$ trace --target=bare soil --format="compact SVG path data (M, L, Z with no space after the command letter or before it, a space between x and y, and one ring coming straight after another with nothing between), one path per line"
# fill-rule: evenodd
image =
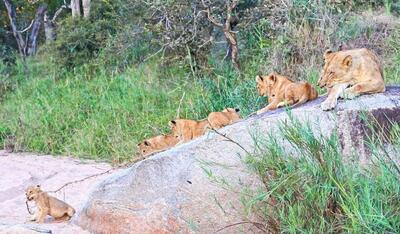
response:
M99 163L92 161L85 161L67 157L41 156L27 153L21 154L8 153L0 150L0 233L26 233L28 229L40 229L50 231L53 233L85 233L85 231L70 222L60 223L54 223L49 216L44 224L38 224L27 221L30 215L25 204L25 189L30 185L40 184L45 191L54 191L58 189L68 182L79 180L90 176L104 172L110 169L111 165L104 163ZM81 207L87 198L91 189L95 186L97 182L105 178L109 174L105 174L84 181L70 185L55 193L50 194L66 202L71 205L78 211ZM35 209L34 203L29 203L32 211L36 210ZM32 233L42 233L36 230Z

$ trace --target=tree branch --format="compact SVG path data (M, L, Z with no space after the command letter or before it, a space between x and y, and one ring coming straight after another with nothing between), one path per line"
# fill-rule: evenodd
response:
M207 13L207 17L209 21L213 24L218 27L223 28L223 24L217 22L216 19L215 20L211 14L211 10L210 7L206 5L204 0L202 0L202 4L204 8L205 8L207 9L202 11L206 13Z

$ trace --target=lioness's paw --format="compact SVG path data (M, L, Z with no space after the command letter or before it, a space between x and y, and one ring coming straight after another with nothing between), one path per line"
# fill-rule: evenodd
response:
M329 100L325 100L325 101L321 103L321 107L323 111L328 111L334 109L336 105L336 100L334 101Z

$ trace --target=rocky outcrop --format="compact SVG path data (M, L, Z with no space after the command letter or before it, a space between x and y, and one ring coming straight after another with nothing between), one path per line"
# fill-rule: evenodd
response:
M160 153L106 179L93 190L85 205L73 222L94 233L190 233L194 232L211 233L230 224L246 221L258 221L256 217L248 217L240 200L248 195L243 189L261 187L261 179L255 174L248 170L243 160L246 155L246 151L251 152L255 149L253 137L264 137L269 133L278 131L277 124L289 120L284 110L278 110L243 120L225 128L220 131L237 144L216 133L210 133L203 137L165 152ZM293 116L303 122L309 122L313 130L327 137L335 131L339 134L343 151L347 155L359 155L362 162L368 162L368 151L363 141L369 133L367 127L373 116L380 124L374 126L384 134L390 129L389 121L400 122L400 88L388 87L386 93L362 96L354 100L340 101L335 111L323 112L319 106L325 96L292 110ZM227 233L243 232L247 233L260 232L255 225L243 224L223 229Z

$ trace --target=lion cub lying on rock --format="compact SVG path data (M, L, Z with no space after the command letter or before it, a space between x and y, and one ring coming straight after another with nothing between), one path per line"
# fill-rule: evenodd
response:
M193 139L197 138L203 135L210 129L218 129L228 125L240 119L239 110L238 108L235 109L231 108L227 108L220 112L211 112L206 119L198 121L194 120L182 119L171 120L169 124L173 135L179 138L181 140L178 144L189 141Z
M40 185L34 186L29 186L26 191L26 197L28 201L32 201L32 200L36 203L37 209L36 213L31 217L30 221L35 221L38 223L43 223L47 215L51 216L57 221L66 221L70 219L75 213L74 208L62 201L54 197L48 195L46 192L42 191Z
M292 105L292 107L302 104L308 101L316 99L318 96L318 94L314 87L307 82L298 82L296 83L285 77L274 72L267 76L257 75L256 80L257 88L260 96L268 96L268 105L264 108L256 112L260 114L270 110L274 110L280 107L287 105Z
M144 157L155 152L166 150L176 145L187 142L191 140L199 137L203 135L210 129L218 129L228 125L240 119L239 110L238 108L235 109L231 108L227 108L220 112L212 112L208 115L207 119L200 120L180 119L171 120L169 124L172 133L169 135L162 135L150 138L145 140L141 143L138 146L140 152Z
M218 129L231 124L239 120L240 118L240 109L236 108L235 109L231 108L227 108L220 112L212 112L209 114L207 119L209 123L211 128L216 129Z
M199 121L187 119L176 119L170 121L169 124L173 136L177 137L179 140L178 144L180 144L186 142L204 135L209 127L209 123L207 119L201 120Z
M170 148L174 146L179 142L179 138L172 135L161 135L147 139L143 142L139 144L138 145L140 151L143 156L145 156L151 154L155 152L162 151Z
M345 98L352 99L362 94L369 94L383 92L385 91L382 68L376 55L367 49L363 48L364 49L357 49L335 52L329 50L325 52L324 57L325 63L318 84L321 88L326 87L328 90L328 97L321 105L322 110L332 110L337 104L337 98Z

